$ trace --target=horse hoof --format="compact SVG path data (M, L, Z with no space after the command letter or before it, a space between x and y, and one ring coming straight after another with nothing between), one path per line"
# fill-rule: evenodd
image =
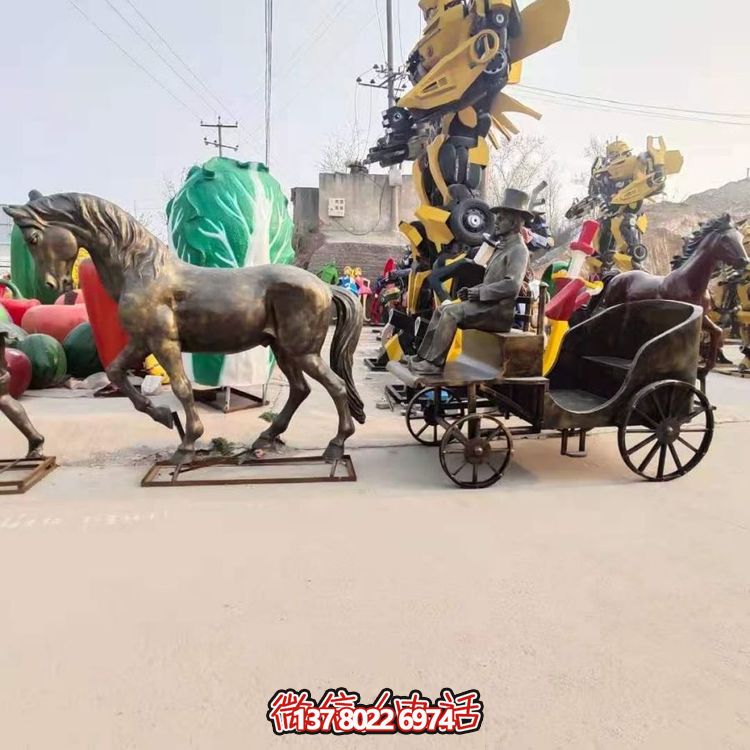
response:
M30 459L38 459L43 457L42 449L44 445L44 439L29 442L29 449L26 457Z
M150 413L151 416L154 421L166 427L171 430L174 428L174 419L173 414L170 408L165 406L161 406L153 409Z
M323 455L323 459L330 462L342 460L344 456L344 447L330 442Z
M175 466L182 466L186 464L191 463L195 454L195 449L188 449L178 448L169 459L168 463Z
M260 436L252 445L251 451L256 452L277 452L281 450L285 447L285 443L278 437L272 439Z

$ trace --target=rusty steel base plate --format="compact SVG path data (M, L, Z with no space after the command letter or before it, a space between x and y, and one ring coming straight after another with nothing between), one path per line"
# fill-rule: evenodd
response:
M712 372L719 374L737 377L742 378L750 378L750 370L742 370L735 366L717 366Z
M211 486L352 482L358 481L351 456L347 455L335 462L328 461L322 457L289 457L266 459L247 459L246 454L240 454L235 456L199 459L179 467L165 461L155 462L141 481L141 487Z
M0 495L23 494L43 479L57 467L56 457L42 457L40 458L28 458L5 460L0 460Z

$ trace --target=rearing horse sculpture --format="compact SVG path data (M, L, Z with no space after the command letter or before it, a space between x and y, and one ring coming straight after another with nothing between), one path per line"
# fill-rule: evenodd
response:
M107 370L108 377L131 400L137 410L148 414L157 422L172 429L174 420L168 406L156 406L131 385L126 371L152 352L170 376L172 389L186 411L185 437L171 460L179 464L192 458L197 440L204 429L195 407L191 385L183 369L182 352L235 353L261 345L270 347L290 386L288 401L273 423L259 437L252 448L270 448L287 428L292 417L310 391L305 374L320 382L334 400L339 417L338 432L323 455L331 461L343 457L345 440L354 433L353 419L365 423L364 409L352 377L352 362L363 324L363 310L354 296L345 290L329 286L305 270L283 264L229 270L201 268L182 262L168 247L119 207L96 196L68 193L32 199L25 205L4 208L21 230L46 286L61 292L71 287L71 271L80 247L87 248L105 288L119 306L119 317L131 340ZM332 343L330 369L320 354L331 320L332 303L337 311L337 324Z
M705 314L703 321L703 330L710 336L711 346L706 361L706 372L714 368L721 348L723 332L708 316L711 306L708 288L712 275L719 264L723 262L735 268L748 268L750 262L743 245L743 236L729 215L725 215L704 224L690 239L688 247L689 256L683 264L666 276L653 276L642 271L633 271L617 275L607 284L604 294L594 312L622 303L642 300L661 299L688 302L704 308Z

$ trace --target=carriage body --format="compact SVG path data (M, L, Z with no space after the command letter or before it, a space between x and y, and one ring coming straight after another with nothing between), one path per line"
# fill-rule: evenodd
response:
M661 300L628 303L610 308L569 330L553 370L542 378L543 336L515 331L504 335L464 330L464 351L459 359L448 364L441 376L415 377L404 365L392 364L388 367L408 388L417 390L406 409L408 430L422 444L440 446L441 465L450 479L463 488L489 487L501 478L512 456L514 438L547 432L561 436L563 455L574 457L586 455L586 437L589 430L617 426L619 451L629 468L644 478L661 482L682 476L696 466L707 452L713 433L713 411L704 394L695 387L698 371L702 310L691 304ZM578 437L578 450L568 450L569 438Z

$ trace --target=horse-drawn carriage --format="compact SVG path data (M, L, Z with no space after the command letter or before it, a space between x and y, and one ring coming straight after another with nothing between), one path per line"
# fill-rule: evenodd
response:
M703 310L693 304L658 300L616 305L568 331L555 365L546 378L542 376L543 336L520 331L498 334L464 330L462 355L436 376L416 376L404 364L390 363L388 369L414 393L405 412L409 433L423 445L439 446L440 462L445 473L458 487L475 489L489 487L501 479L513 454L514 438L546 432L561 436L563 456L585 456L587 431L600 427L618 427L618 449L628 468L649 481L667 481L685 475L699 464L711 444L714 424L713 409L704 394L695 385L698 373L698 353ZM568 449L572 438L578 438L577 450Z

